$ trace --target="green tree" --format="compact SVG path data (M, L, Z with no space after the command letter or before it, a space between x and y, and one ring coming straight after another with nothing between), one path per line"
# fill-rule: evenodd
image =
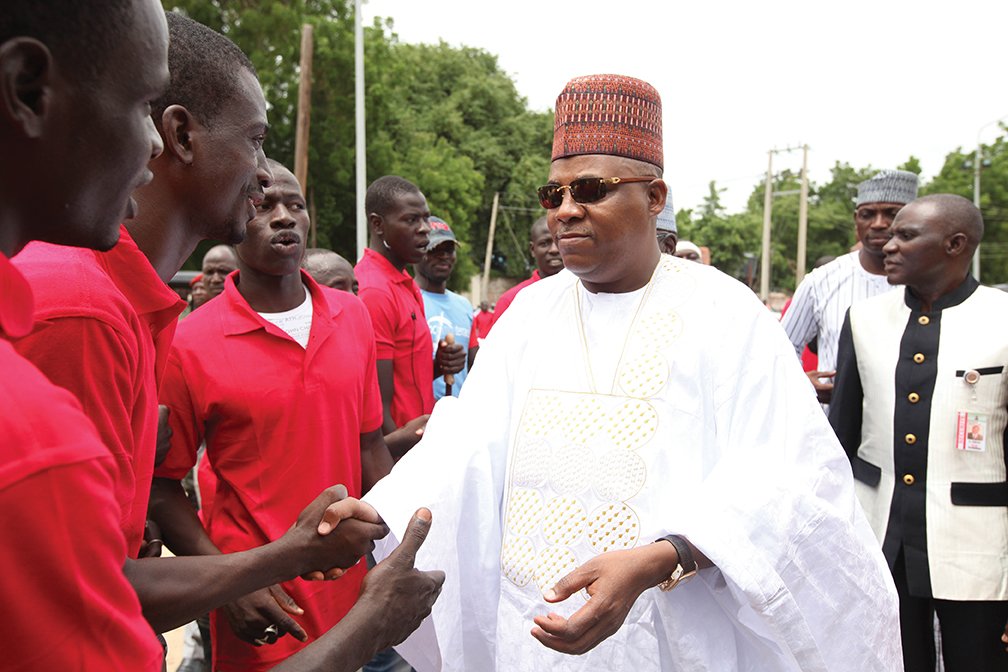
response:
M377 19L365 32L366 131L368 181L393 172L414 181L426 195L432 212L447 220L464 246L450 286L467 289L469 277L483 260L493 192L530 194L547 179L552 131L552 113L530 111L508 75L498 67L496 56L479 49L399 43L390 20ZM344 0L163 0L165 8L182 12L232 38L256 66L268 104L271 128L265 144L266 154L292 167L298 92L301 24L310 22L314 29L313 74L309 149L308 198L314 204L319 243L352 259L356 257L354 83L354 42L352 3ZM517 234L526 238L532 214L514 213ZM508 270L525 269L515 253L503 250ZM200 263L196 254L189 267Z

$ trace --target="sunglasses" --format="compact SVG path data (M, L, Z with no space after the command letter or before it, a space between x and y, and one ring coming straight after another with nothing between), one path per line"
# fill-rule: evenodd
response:
M599 178L595 177L581 178L574 180L568 185L548 185L541 187L537 190L540 204L547 209L559 208L563 201L563 189L569 190L574 201L581 204L596 202L608 194L607 184L615 185L624 182L638 182L653 181L660 178L652 177L625 177Z

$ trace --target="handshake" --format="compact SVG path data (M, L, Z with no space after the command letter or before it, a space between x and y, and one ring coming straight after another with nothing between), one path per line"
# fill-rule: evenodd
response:
M415 555L426 537L431 525L431 513L426 509L419 509L410 522L400 544L388 557L369 572L362 583L358 599L351 611L337 626L349 623L361 633L376 652L399 643L412 633L429 614L446 577L442 571L423 572L414 568ZM340 576L374 548L374 541L385 537L390 530L371 506L347 495L346 487L337 484L324 491L304 509L291 529L275 542L277 555L293 565L289 572L307 580L332 580ZM279 624L281 637L285 630L296 636L300 634Z

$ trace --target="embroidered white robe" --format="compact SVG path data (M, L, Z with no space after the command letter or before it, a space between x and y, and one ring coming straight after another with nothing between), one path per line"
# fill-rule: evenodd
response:
M417 568L444 570L448 578L430 619L397 650L418 670L599 670L901 670L897 599L884 559L854 495L851 469L780 326L749 289L711 268L664 256L648 288L631 294L590 296L567 270L523 290L484 344L460 398L439 401L423 439L367 497L393 530L375 551L379 560L395 547L416 507L429 506L434 517L431 532L417 557ZM540 596L556 580L597 553L647 544L666 534L683 534L716 565L666 594L652 588L641 595L618 632L582 657L548 650L530 635L533 616L553 611L568 616L586 603L582 593L550 606Z

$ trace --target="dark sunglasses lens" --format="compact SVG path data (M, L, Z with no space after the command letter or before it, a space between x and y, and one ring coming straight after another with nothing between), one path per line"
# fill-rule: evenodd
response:
M577 203L591 203L599 200L606 195L606 187L601 178L581 178L573 181L570 186L572 196Z
M537 192L541 206L547 209L556 208L560 206L563 200L562 191L555 185L548 185L539 188Z

